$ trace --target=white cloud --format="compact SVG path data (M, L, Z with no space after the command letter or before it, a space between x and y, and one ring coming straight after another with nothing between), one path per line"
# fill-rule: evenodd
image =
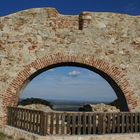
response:
M50 69L46 71L50 72L53 72L55 70L53 69Z
M68 75L74 77L78 76L80 73L80 71L76 71L74 70L70 72L69 71Z

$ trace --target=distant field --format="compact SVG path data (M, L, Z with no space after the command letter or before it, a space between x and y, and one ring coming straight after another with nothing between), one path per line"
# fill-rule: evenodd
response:
M53 109L57 111L79 111L79 108L83 106L77 105L53 105Z

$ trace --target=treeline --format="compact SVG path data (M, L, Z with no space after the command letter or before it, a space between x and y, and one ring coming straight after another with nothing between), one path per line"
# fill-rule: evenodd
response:
M19 101L18 105L22 105L23 106L33 104L40 104L44 105L49 106L52 108L52 107L51 103L45 100L38 98L26 98L28 99L24 99L20 101Z

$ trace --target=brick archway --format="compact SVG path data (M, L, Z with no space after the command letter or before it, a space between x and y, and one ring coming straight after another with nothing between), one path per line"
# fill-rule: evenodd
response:
M130 111L134 108L136 107L137 103L136 99L133 96L133 94L129 87L127 80L125 78L125 73L117 68L113 66L111 66L107 63L101 60L96 60L93 56L89 56L83 55L84 56L72 55L66 55L58 53L56 54L44 57L41 59L36 60L30 64L25 66L23 70L22 71L18 73L17 77L13 80L6 92L3 102L4 106L8 106L8 105L12 106L16 105L18 96L19 96L19 91L27 79L32 75L39 70L40 70L51 65L69 62L74 62L87 65L95 68L105 73L113 79L121 89L125 97Z
M36 60L30 64L26 65L21 72L19 72L17 76L12 82L6 92L4 97L3 98L3 102L2 102L4 109L3 111L5 112L7 106L16 106L17 104L20 91L23 86L28 79L30 77L35 73L42 69L43 69L52 65L67 63L75 63L84 64L88 66L92 67L99 71L104 73L107 75L118 85L122 92L128 106L129 111L133 110L137 105L137 101L133 93L129 87L129 83L128 82L125 78L125 73L118 68L111 66L107 63L101 60L98 60L93 57L95 56L79 55L73 55L67 54L67 55L59 53L51 55L47 56L46 56L40 59Z

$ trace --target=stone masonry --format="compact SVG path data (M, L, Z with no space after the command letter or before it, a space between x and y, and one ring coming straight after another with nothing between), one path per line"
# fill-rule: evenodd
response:
M41 70L55 64L66 63L79 63L95 68L108 75L120 88L126 100L129 110L130 111L140 111L140 16L133 16L110 13L98 13L84 12L76 16L68 16L60 15L54 8L38 8L36 9L31 9L23 11L10 15L4 17L0 17L0 127L4 126L6 121L7 111L6 106L16 106L20 92L29 81L29 77Z

